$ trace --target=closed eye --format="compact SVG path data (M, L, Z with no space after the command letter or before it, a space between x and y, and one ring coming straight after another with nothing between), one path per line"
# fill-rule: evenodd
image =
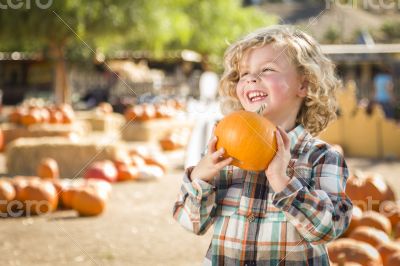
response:
M245 73L240 74L240 78L244 77L244 76L248 75L248 72L243 72Z
M263 69L262 68L262 72L266 72L275 71L274 69L267 67Z

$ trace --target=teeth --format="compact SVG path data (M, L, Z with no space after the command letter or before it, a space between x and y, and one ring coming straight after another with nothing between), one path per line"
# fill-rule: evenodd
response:
M251 101L258 100L258 97L263 97L267 96L267 94L262 92L258 92L259 91L255 92L250 92L248 95L248 97ZM256 97L257 97L257 99L253 99Z

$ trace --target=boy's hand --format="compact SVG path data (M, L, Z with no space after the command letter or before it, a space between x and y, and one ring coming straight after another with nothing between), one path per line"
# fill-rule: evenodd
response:
M224 159L221 158L225 151L222 147L217 152L215 146L218 138L214 135L208 144L208 149L207 153L194 168L191 173L191 179L193 180L197 178L207 182L209 182L218 174L221 169L228 165L233 161L231 157Z
M279 127L277 127L276 135L277 143L277 151L275 156L265 171L267 177L270 184L275 192L278 192L282 190L286 187L290 180L286 173L287 168L291 157L290 148L290 141L288 136L286 132Z

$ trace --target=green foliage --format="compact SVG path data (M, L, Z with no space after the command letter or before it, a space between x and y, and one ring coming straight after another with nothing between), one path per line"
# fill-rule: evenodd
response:
M325 33L323 37L324 42L327 43L332 44L341 42L340 41L340 37L341 39L340 33L340 29L339 31L338 27L332 26L330 26Z
M387 21L382 25L381 30L384 35L384 37L386 40L387 41L395 41L400 39L400 22L398 21Z
M275 19L253 8L243 8L240 0L134 0L88 0L84 1L74 0L54 0L52 6L48 9L41 9L32 4L30 9L23 8L2 10L0 14L0 24L2 28L0 32L0 50L35 50L55 45L68 48L68 55L75 57L80 54L84 56L83 50L87 48L83 40L94 49L108 53L121 49L132 50L148 50L161 57L165 52L184 49L191 49L212 56L220 56L227 45L238 37L256 28L274 23Z

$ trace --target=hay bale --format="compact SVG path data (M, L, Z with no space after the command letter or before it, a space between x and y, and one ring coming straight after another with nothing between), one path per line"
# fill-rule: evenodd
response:
M21 138L16 140L9 144L6 150L6 162L8 174L13 175L36 175L36 168L42 158L49 157L53 158L59 163L60 176L64 178L73 178L77 176L82 176L89 164L93 161L108 159L111 160L115 159L117 154L122 148L120 144L116 144L112 139L106 139L100 140L93 137L84 137L72 141L66 138L56 137L45 137L41 138Z
M79 136L83 136L90 132L90 126L88 123L81 121L77 121L71 124L50 124L46 123L36 124L27 127L10 123L5 123L0 126L2 130L4 135L4 144L6 145L11 142L19 138L26 138L49 137L69 137L73 133Z
M93 131L100 131L104 132L119 131L125 121L123 115L116 113L108 113L108 114L96 112L97 111L79 111L81 112L76 112L76 116L80 121L84 121L88 123L91 127Z
M123 140L128 141L158 141L178 128L192 128L192 122L190 122L186 119L174 118L165 118L161 119L156 119L140 122L142 121L132 121L128 124L124 125L121 130L121 136Z

